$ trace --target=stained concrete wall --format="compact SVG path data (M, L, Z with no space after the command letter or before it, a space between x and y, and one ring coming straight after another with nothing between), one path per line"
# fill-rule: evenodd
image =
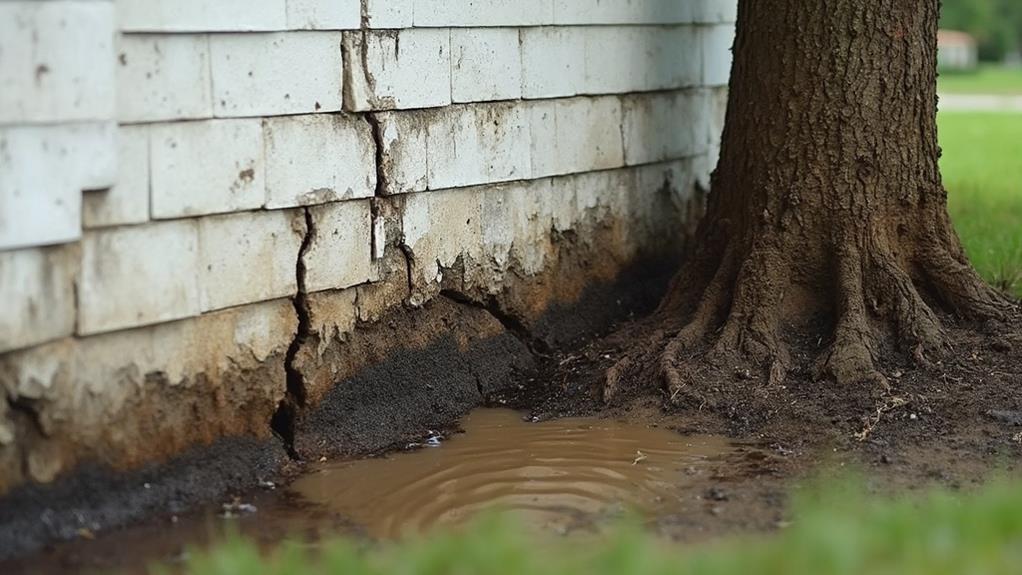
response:
M227 436L270 437L270 420L283 403L308 409L370 359L342 357L352 334L396 309L422 309L446 291L468 299L496 298L528 328L553 304L578 298L587 281L606 280L680 230L696 182L704 182L716 158L735 17L734 0L54 0L0 2L0 390L0 493L27 482L49 482L87 462L127 470Z

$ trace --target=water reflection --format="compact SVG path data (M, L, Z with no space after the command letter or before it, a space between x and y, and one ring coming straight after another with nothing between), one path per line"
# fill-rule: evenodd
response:
M532 528L561 532L597 528L601 519L630 509L645 514L668 513L678 508L693 469L734 450L725 438L708 436L682 436L667 430L600 419L571 418L537 423L525 423L519 414L510 410L480 409L468 415L461 425L466 432L452 437L438 446L376 459L327 463L299 479L290 487L305 500L329 507L362 525L371 536L392 538L405 534L422 532L434 526L455 526L483 510L496 509L507 511Z

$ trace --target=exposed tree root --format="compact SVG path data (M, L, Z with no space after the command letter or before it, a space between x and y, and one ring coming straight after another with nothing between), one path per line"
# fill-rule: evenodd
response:
M646 322L648 336L633 344L607 372L602 397L609 402L626 382L658 380L671 400L707 402L700 385L727 385L726 378L759 379L764 392L783 384L794 363L783 330L810 324L787 317L789 288L800 279L790 255L773 242L759 242L746 249L748 255L739 258L739 249L732 244L722 251L721 263L709 272L702 265L684 265L672 289L693 293L693 286L702 286L694 304L681 301L676 290ZM891 388L888 378L880 368L890 354L900 354L924 368L946 351L945 338L937 310L970 320L1002 318L1013 309L1011 299L982 283L972 268L942 251L922 251L918 262L901 263L883 241L836 241L832 259L833 281L825 287L814 286L819 299L830 299L823 308L831 310L830 333L817 336L830 342L808 367L816 380L831 380L840 385L858 385L885 392ZM708 384L703 376L710 369L718 380ZM923 273L912 275L909 270L915 263ZM709 274L709 279L692 277L693 273ZM936 296L932 303L924 294Z

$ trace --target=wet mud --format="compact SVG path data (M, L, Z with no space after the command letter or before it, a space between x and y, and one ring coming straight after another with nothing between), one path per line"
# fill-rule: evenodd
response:
M446 438L439 435L429 436L415 451L362 460L316 464L288 487L302 502L322 506L350 519L372 538L390 538L427 533L430 529L458 527L482 512L504 512L534 531L560 533L599 529L603 521L632 513L651 519L680 510L695 475L736 450L726 438L715 436L683 436L666 429L612 419L568 418L536 422L518 412L505 409L480 409L468 414L461 423L462 432Z

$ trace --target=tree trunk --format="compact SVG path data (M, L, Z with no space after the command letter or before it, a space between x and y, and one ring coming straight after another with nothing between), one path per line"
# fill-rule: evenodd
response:
M844 383L887 383L877 367L888 354L907 353L920 363L941 352L944 340L941 319L949 315L967 318L1002 318L1012 306L1008 298L983 283L969 263L946 214L947 197L939 175L936 121L936 48L939 0L741 0L728 104L720 157L704 217L698 228L693 254L674 279L670 292L650 321L656 323L652 342L644 342L609 371L604 396L611 397L625 374L654 367L674 396L686 388L693 361L732 366L741 363L762 368L770 383L778 384L793 365L787 342L820 334L830 345L814 362L814 374Z

